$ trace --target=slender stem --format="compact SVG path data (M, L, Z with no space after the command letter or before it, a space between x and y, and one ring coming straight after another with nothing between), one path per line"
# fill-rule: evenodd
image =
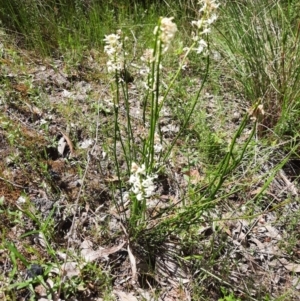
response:
M158 110L159 88L159 82L160 76L159 71L159 67L161 60L161 51L162 45L159 36L160 34L159 29L156 34L153 52L153 57L155 58L151 64L150 90L151 96L151 102L150 123L150 127L148 139L147 138L145 151L143 155L147 158L144 159L146 166L147 173L152 171L153 167L154 155L154 141L156 125L158 117Z
M197 103L201 92L205 83L207 79L209 70L210 62L209 56L207 56L205 74L200 87L195 97L190 110L187 115L186 119L184 121L183 125L180 130L176 136L173 140L171 145L165 153L163 159L164 162L168 157L179 137L185 129L189 121ZM180 67L175 75L172 80L165 94L164 98L162 102L162 104L164 100L169 92L171 87L174 85L175 81L179 74L181 70L181 65ZM195 45L195 43L192 43L194 44L190 47L183 60L184 61L188 54Z
M116 80L116 87L117 85L116 92L116 99L114 99L114 149L113 149L117 173L119 180L121 176L120 174L120 170L118 158L117 153L117 142L120 135L120 133L118 121L119 100L119 95L118 80L118 76L117 71L115 76Z
M134 147L135 144L134 137L131 124L130 107L129 103L128 88L127 84L122 82L121 84L125 102L125 106L127 121L127 146L129 157L130 164L134 158L135 161L136 157L136 151Z

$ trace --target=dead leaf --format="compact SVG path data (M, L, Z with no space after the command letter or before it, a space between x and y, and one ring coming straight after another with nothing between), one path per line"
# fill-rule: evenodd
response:
M94 140L92 139L87 139L83 141L79 144L80 149L81 148L82 149L86 149L93 145L94 144Z
M73 96L72 92L68 91L69 90L64 89L62 93L62 97L67 98L71 98Z
M188 171L184 173L189 179L191 184L196 184L202 181L203 181L204 177L200 175L200 173L195 169L191 169L193 170L188 170Z
M250 194L251 196L260 194L262 190L262 188L258 188L250 192Z
M281 238L282 240L282 237L277 229L270 225L265 225L265 227L267 230L269 235L268 236L274 239L280 240Z
M47 243L45 239L44 234L41 232L39 232L36 238L36 241L39 245L45 249L47 248Z
M174 133L178 133L179 131L179 126L171 124L167 124L166 126L162 126L161 129L162 132L165 133L169 132L173 134Z
M295 277L292 281L293 286L298 290L300 290L300 279L297 277Z
M47 296L46 288L41 284L39 285L37 285L34 289L35 293L40 296Z
M300 273L300 264L293 263L289 263L283 266L287 269L287 270L292 272L295 273Z
M251 241L256 244L257 247L261 250L265 249L265 247L263 243L262 243L257 239L253 237L252 236Z
M104 258L111 254L112 254L122 249L126 242L125 241L120 244L120 245L109 248L101 248L101 246L98 250L94 251L92 248L92 244L88 241L84 241L81 245L81 254L83 258L84 258L86 262L91 262L99 258Z
M63 274L69 278L80 275L80 270L77 262L67 262L62 265Z
M137 281L137 273L136 260L130 249L129 245L129 243L127 248L130 262L132 271L132 284L135 284Z
M66 141L69 147L71 155L74 156L75 156L75 153L73 144L71 140L67 134L63 131L60 131L63 136L63 137Z
M111 176L110 178L105 178L104 181L108 183L116 183L120 181L119 177L115 176Z
M268 264L271 266L275 266L278 267L279 265L282 266L289 271L296 273L300 273L300 264L295 263L291 263L285 258L279 258L276 260L274 260Z
M57 149L59 154L63 156L64 151L66 146L65 138L63 137L61 137L58 143L58 145Z

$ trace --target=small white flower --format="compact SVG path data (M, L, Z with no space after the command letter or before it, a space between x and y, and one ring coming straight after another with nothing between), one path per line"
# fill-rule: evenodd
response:
M135 195L136 193L136 195L141 193L141 188L140 190L138 186L133 186L131 189L131 190Z
M104 48L104 52L108 54L110 56L114 55L116 52L117 52L115 47L111 47L110 45L106 45Z
M142 185L144 189L146 199L147 198L148 198L152 195L155 190L155 185L153 183L154 177L147 176L147 178L142 181Z
M116 63L115 65L112 61L107 61L107 69L109 73L112 73L116 71L117 69Z
M148 63L152 63L155 59L153 55L153 51L154 53L153 49L146 49L143 54L141 58L141 60Z
M196 42L197 41L199 40L199 36L197 35L193 32L192 35L192 40Z
M164 18L161 19L160 27L161 33L160 38L161 40L164 44L164 48L163 52L165 52L168 48L169 45L171 41L174 37L177 30L177 26L173 21L172 23L173 17L169 18L164 17Z
M145 168L145 164L142 164L140 168L139 166L136 172L137 176L139 174L145 174L146 170Z
M142 201L143 199L143 194L142 193L138 193L137 195L136 193L136 197L138 201Z
M138 183L138 176L137 178L136 174L131 174L129 179L129 183L134 185L137 181Z
M207 46L206 42L200 37L207 34L211 33L211 24L215 22L216 21L218 17L215 11L219 6L220 4L218 3L214 0L199 0L198 3L203 6L199 9L199 13L200 19L191 22L192 25L196 27L198 29L196 33L192 33L192 38L194 42L198 42L198 47L193 49L199 54L202 53Z
M154 184L152 182L153 180L154 179L148 176L146 179L142 180L142 187L146 188L151 186L152 185Z
M206 20L206 23L209 25L213 23L217 20L218 16L214 13L215 14L212 14L210 18Z
M198 54L202 53L205 48L207 47L207 43L202 39L198 42L198 47L195 49Z
M157 143L157 144L154 145L154 151L156 154L161 152L163 150L163 146L162 145Z
M112 34L108 35L105 35L104 42L105 40L106 44L111 45L112 45L112 46L117 44L119 42L120 36L117 34Z
M107 69L109 73L114 73L123 69L124 63L124 55L122 47L122 43L120 40L120 35L116 34L111 34L105 36L104 40L106 44L104 47L104 52L108 55L109 59L107 63Z
M202 4L204 5L200 8L199 12L202 12L207 11L207 4L205 0L204 1L200 1L197 3Z
M156 188L153 182L153 180L158 176L154 176L146 175L146 171L145 164L143 164L139 167L136 163L132 163L131 171L132 173L130 177L128 182L132 185L130 191L135 194L137 200L142 200L142 199L151 197Z
M145 197L148 198L152 196L155 190L155 186L153 185L149 186L148 185L145 189Z
M203 20L201 18L200 20L194 21L191 22L192 25L195 25L199 30L201 28L203 24Z
M207 34L211 32L211 28L208 28L208 27L204 29L201 33L201 35Z
M219 7L220 4L218 3L214 0L200 0L198 3L203 5L201 9L200 8L199 12L207 12L207 13L211 12L215 10Z

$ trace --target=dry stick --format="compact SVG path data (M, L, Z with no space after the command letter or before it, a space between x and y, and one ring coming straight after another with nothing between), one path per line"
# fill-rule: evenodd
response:
M1 180L10 184L15 187L23 189L27 188L25 187L20 185L12 182L4 178L0 177L0 181Z
M82 179L82 183L79 190L77 197L75 201L75 212L79 211L78 210L79 199L81 195L84 186L84 182L86 177L89 166L90 160L90 156L88 151L87 156L87 162L85 170ZM100 113L100 100L105 92L102 92L99 98L98 103L97 121L96 130L95 142L90 152L92 154L96 146L98 140ZM72 226L71 224L70 230L68 234L67 251L70 247L71 241L74 237L75 223L76 215L74 214L72 221ZM61 293L61 289L63 281L61 281L59 288L58 293L55 297L54 295L54 301L58 301ZM66 255L63 266L65 266L68 259L68 254L66 251ZM61 270L61 278L64 278L63 274L63 270ZM105 89L102 90L105 91Z
M27 189L30 187L27 187L17 184L2 177L0 177L0 181L1 180L17 188L23 189ZM31 191L38 192L40 191L36 189L32 189L31 187Z
M74 157L75 155L74 147L72 142L67 133L62 130L60 130L60 132L63 136L67 143L69 147L71 155Z

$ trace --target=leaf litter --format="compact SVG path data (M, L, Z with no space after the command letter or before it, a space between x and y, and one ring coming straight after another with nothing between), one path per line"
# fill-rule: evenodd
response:
M5 223L5 217L1 225L20 253L25 254L29 262L37 260L36 256L26 251L25 243L40 251L46 260L53 260L46 252L50 245L59 259L57 265L53 262L46 281L53 288L51 275L62 275L70 279L78 277L89 263L96 263L109 271L114 280L112 293L120 300L151 300L159 293L158 300L192 300L193 286L206 286L203 292L209 300L216 300L217 285L225 285L241 296L247 292L255 300L260 300L260 290L271 293L274 297L287 290L291 291L289 300L298 300L300 286L298 272L300 274L298 244L289 255L282 246L289 237L289 231L282 216L268 208L262 213L259 205L252 207L257 217L245 219L243 209L248 199L260 193L261 181L249 186L245 200L241 195L234 194L234 201L223 207L219 206L203 219L203 228L198 230L199 245L189 250L187 246L181 246L179 237L166 240L160 247L166 251L156 255L152 269L147 266L147 260L137 252L127 239L122 223L124 219L114 209L112 202L113 195L108 185L117 181L112 165L101 142L94 135L86 124L86 116L89 112L89 124L98 124L92 104L94 95L103 97L101 123L109 122L110 102L107 83L87 81L77 76L77 69L66 72L63 61L57 60L51 63L35 62L28 69L28 73L19 74L7 66L3 71L10 82L31 79L33 87L38 90L43 101L38 104L31 103L29 90L21 85L14 88L14 92L5 84L1 84L7 91L7 98L0 103L4 110L0 119L1 159L0 196L4 198L3 208L23 213L18 222L11 225ZM204 180L201 163L197 168L185 170L187 160L179 149L177 164L168 166L169 174L177 175L166 179L167 187L160 187L161 197L150 204L149 209L159 210L167 206L170 199L176 205L189 184L195 185ZM214 131L227 133L223 140L229 139L243 116L240 112L245 110L240 99L236 99L223 108L227 117L221 130L214 119L218 109L218 97L206 91L203 96L202 108L207 112L208 123ZM283 205L282 211L287 217L292 210L298 215L298 184L281 168L270 188L265 202L277 204L287 195L292 195L295 201ZM55 237L49 238L39 230L32 241L26 236L20 240L25 233L37 231L36 223L28 215L28 211L34 216L44 216L54 228ZM178 133L178 125L172 118L172 111L165 111L162 117L161 129L166 141ZM0 254L2 275L0 287L4 290L13 266L8 251L4 249ZM129 90L132 109L130 113L138 123L141 118L137 91L133 83ZM76 293L86 300L100 300L103 296L100 291L84 288ZM91 159L84 181L84 197L79 193L83 186L83 178L79 167L83 167L88 151ZM218 258L211 267L205 253L214 248ZM11 128L22 130L14 132L14 144L9 143L8 128L4 128L5 123L11 123ZM42 168L34 168L28 164L25 148ZM61 245L65 247L70 236L72 220L76 226L67 252L61 251ZM45 290L36 285L37 300L44 300ZM202 259L189 262L183 258L196 255ZM228 272L225 276L222 269L222 261L226 262ZM228 101L231 97L230 92L225 92L222 99ZM73 205L78 197L80 204L80 212ZM66 110L68 102L75 108L73 112ZM244 168L241 182L248 180ZM26 271L26 266L19 262L20 271ZM21 272L14 281L23 281ZM143 275L146 283L139 283ZM124 114L122 122L126 123ZM265 167L264 174L269 171ZM24 191L28 199L23 196ZM127 208L123 208L126 215Z

